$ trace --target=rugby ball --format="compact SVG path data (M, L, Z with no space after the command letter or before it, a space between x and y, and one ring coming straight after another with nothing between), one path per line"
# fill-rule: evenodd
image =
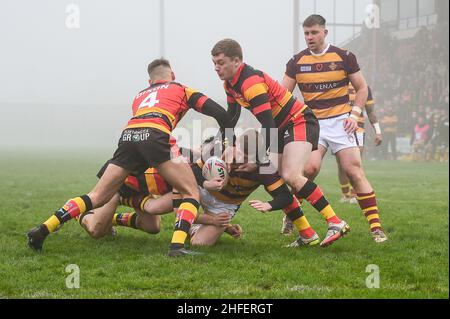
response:
M229 176L228 171L227 171L225 162L221 159L219 157L213 156L208 159L204 164L202 169L202 173L203 177L207 180L211 180L215 178L219 178L224 179L226 184L228 181Z

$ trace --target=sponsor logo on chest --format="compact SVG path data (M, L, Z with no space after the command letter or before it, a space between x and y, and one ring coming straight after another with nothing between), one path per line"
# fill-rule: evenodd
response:
M303 72L311 72L312 70L312 66L310 65L303 65L300 67L300 71Z

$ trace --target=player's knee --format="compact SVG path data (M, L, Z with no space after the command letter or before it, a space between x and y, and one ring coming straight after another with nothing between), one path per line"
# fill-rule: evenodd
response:
M150 234L158 234L160 231L160 224L158 223L156 224L146 225L144 229L144 231Z
M365 179L365 175L364 172L361 167L354 167L356 168L352 170L348 172L347 171L347 175L350 180L353 184L357 184Z
M286 183L292 187L297 183L300 177L300 176L289 171L286 171L281 174L283 179Z
M192 187L194 188L190 188L186 189L184 194L182 194L182 197L185 198L192 198L198 201L200 197L199 192L197 187Z
M160 231L160 220L159 216L141 215L139 215L137 219L137 228L150 234L158 234Z
M216 240L205 238L199 238L199 236L194 236L191 240L190 242L192 246L211 246L215 245L216 241Z
M144 207L144 213L149 214L154 214L154 212L158 211L158 208L159 206L156 200L154 199L150 199L146 201Z
M304 170L304 173L305 177L311 180L313 180L318 174L320 170L320 167L321 166L312 164L313 165L307 165Z

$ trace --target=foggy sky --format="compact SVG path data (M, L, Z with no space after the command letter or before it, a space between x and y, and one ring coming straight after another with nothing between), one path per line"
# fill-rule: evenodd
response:
M0 5L0 37L1 41L0 60L0 146L27 145L49 146L90 145L100 144L115 148L117 137L131 115L131 103L135 94L147 85L146 67L149 62L160 55L159 0L112 1L100 0L81 0L67 1L45 0L1 0ZM220 39L230 37L240 42L243 47L245 61L256 68L263 70L279 81L283 76L286 62L293 56L293 27L292 0L254 0L165 0L165 55L171 62L179 82L194 87L224 105L225 97L221 82L214 71L210 54L211 47ZM70 29L66 27L66 6L72 3L78 5L80 12L80 29ZM304 6L301 11L302 18L312 13L313 7ZM320 1L319 13L327 14L327 1ZM305 42L300 39L302 49Z

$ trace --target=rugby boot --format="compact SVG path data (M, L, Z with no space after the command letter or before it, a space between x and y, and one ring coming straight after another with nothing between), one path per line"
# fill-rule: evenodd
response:
M295 241L285 247L294 248L295 248L303 246L313 246L319 244L320 240L320 239L317 233L314 233L314 235L308 238L300 235L299 236Z
M168 255L170 257L179 257L190 256L194 256L203 255L203 253L193 251L185 249L186 248L181 248L177 249L170 249Z
M38 252L42 250L42 247L45 239L48 235L49 234L47 229L45 225L41 225L36 227L31 230L27 233L28 242L27 242L29 247L33 250Z
M371 231L371 233L372 237L376 243L380 243L384 242L388 240L388 238L384 232L380 229L375 229L377 230Z
M325 238L320 244L321 247L325 247L330 245L342 237L349 232L350 232L350 228L348 224L343 220L341 220L341 222L337 224L335 223L329 223L328 226L328 230Z

